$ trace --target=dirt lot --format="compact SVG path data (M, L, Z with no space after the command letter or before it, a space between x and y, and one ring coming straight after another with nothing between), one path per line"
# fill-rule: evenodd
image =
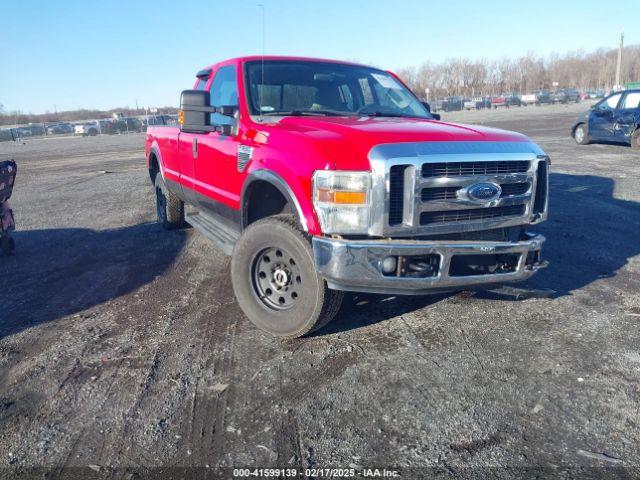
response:
M191 229L165 233L154 222L154 199L144 164L143 135L33 140L24 145L0 143L0 156L13 156L20 164L13 204L19 229L16 233L17 255L0 259L0 472L7 477L43 474L42 466L57 476L74 473L126 478L146 467L203 467L198 470L163 471L168 476L201 474L223 467L383 467L400 470L403 478L443 477L601 477L638 478L640 468L640 154L620 145L577 146L567 135L572 119L586 105L443 114L446 120L483 123L527 133L553 157L550 220L537 229L549 238L543 251L551 266L525 284L473 293L419 297L350 296L335 322L310 338L283 342L264 336L245 319L233 297L228 270L230 261Z

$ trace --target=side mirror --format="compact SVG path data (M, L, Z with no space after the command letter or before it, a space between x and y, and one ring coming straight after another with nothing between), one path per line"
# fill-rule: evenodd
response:
M429 103L425 101L421 102L423 106L424 106L427 111L431 113L431 108Z
M204 133L217 131L224 135L231 135L234 128L230 125L211 125L210 118L212 113L217 113L225 116L234 117L238 109L236 106L226 106L214 107L210 106L210 95L208 91L198 90L184 90L181 95L181 104L182 120L180 124L181 131L196 133Z
M440 121L441 119L441 115L439 114L431 113L431 117L432 116L434 120L436 120Z
M198 90L184 90L181 94L181 118L180 127L182 131L189 132L200 133L216 131L215 126L210 126L210 114L216 110L210 106L210 96L208 91Z

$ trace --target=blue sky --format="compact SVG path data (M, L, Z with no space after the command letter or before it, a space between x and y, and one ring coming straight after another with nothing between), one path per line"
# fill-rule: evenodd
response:
M589 51L602 47L616 47L620 30L625 29L625 44L640 44L640 29L636 27L640 12L640 1L624 2L624 7L614 8L601 1L479 1L431 2L416 0L216 0L201 1L139 0L68 1L0 0L0 102L8 110L16 109L34 113L83 107L104 109L123 106L177 105L180 90L191 86L196 71L201 67L229 57L262 53L261 2L266 10L266 53L354 60L391 69L454 57L497 58L520 55L530 51L544 55L581 49Z

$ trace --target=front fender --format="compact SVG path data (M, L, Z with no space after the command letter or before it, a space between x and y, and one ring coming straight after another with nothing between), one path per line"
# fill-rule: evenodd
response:
M244 229L248 223L248 193L252 184L257 181L263 181L269 183L278 189L290 205L294 207L296 215L304 231L314 234L319 230L318 224L312 211L305 212L303 205L291 186L277 173L270 170L262 169L251 171L247 177L243 185L241 195L241 214L242 228Z

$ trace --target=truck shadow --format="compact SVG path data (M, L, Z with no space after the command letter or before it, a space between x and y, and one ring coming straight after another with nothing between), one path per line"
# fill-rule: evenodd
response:
M79 312L136 290L166 271L183 248L186 238L185 231L165 232L156 222L136 225L104 231L76 228L49 229L14 232L17 253L11 257L0 256L0 294L2 301L0 312L0 338L17 333L27 328Z
M514 284L512 288L491 288L473 293L474 298L501 301L517 301L534 297L552 299L570 294L596 281L612 277L635 256L640 254L640 202L615 198L615 179L599 176L552 173L550 177L550 220L530 229L544 234L547 239L543 249L543 256L551 264L526 282ZM335 321L319 331L318 335L353 329L378 322L435 304L443 299L446 295L415 297L372 295L348 295L346 302Z

